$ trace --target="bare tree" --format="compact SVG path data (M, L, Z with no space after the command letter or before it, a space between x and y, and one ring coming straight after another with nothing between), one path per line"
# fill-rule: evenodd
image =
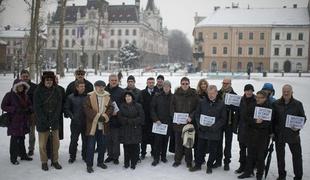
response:
M178 30L170 30L168 34L168 44L169 50L168 48L169 61L172 62L189 62L191 61L192 51L190 42L182 31Z
M63 38L64 22L66 11L66 6L67 0L61 0L57 3L60 3L60 20L59 33L59 37L57 53L57 70L56 70L59 75L60 73L60 77L64 77L64 65L63 60L64 62L63 53Z
M102 0L97 0L98 12L98 16L97 31L96 43L95 50L95 75L97 75L99 66L99 61L98 63L99 55L98 50L99 34L101 33L100 24L101 26L101 21L103 13L102 12L103 8L102 7L103 5Z

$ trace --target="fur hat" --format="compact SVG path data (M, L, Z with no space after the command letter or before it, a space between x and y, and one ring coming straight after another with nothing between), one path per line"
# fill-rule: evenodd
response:
M27 92L30 88L30 87L26 82L19 79L18 79L14 80L14 81L12 89L13 92L17 93L17 86L23 85L24 86L24 90L27 94Z
M246 84L244 88L244 91L252 90L254 93L254 89L253 85L249 84Z
M44 71L42 77L41 78L41 82L44 82L46 80L44 79L51 78L52 78L55 85L56 81L55 80L56 77L53 71Z

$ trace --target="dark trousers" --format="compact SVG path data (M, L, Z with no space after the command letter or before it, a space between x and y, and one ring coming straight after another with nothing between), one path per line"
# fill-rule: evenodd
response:
M294 180L301 180L303 175L302 155L302 151L300 143L288 143L292 156L293 168L295 177ZM286 177L285 164L285 143L277 142L276 143L276 148L277 160L279 177Z
M209 156L208 158L207 165L208 168L212 168L213 163L216 161L217 153L217 148L220 142L221 141L215 140L208 140L208 144Z
M131 166L135 166L136 165L139 158L139 144L123 144L124 152L124 164L125 166L129 166L131 163Z
M24 140L25 140L25 136L11 136L10 143L10 158L11 162L15 162L16 161L18 156L23 157L27 156L26 151Z
M201 166L205 161L205 156L208 150L208 140L206 139L198 138L198 141L196 141L197 149L197 153L195 159L195 166Z
M223 128L222 133L224 133L223 137L219 143L217 153L216 159L216 163L222 164L221 163L221 162L223 158L223 140L225 136L225 141L224 154L225 158L224 159L224 164L229 164L231 161L231 153L232 143L233 133L233 129L232 125L227 125Z
M198 147L198 143L199 139L198 141L199 137L198 139L198 133L195 133L194 146L193 145L194 153L194 161L195 159L195 162L198 157L199 151ZM206 149L206 153L208 153L208 149L206 146L207 151ZM205 145L208 146L208 144ZM198 132L197 130L196 132Z
M95 145L97 141L98 155L97 160L97 164L102 164L104 160L105 146L105 135L103 135L102 130L99 130L97 129L94 135L87 136L87 154L86 163L88 167L92 167L93 165L93 161L95 150Z
M181 161L184 153L185 157L186 164L187 163L191 163L193 158L192 155L192 150L191 148L187 148L183 146L183 140L181 136L182 134L182 132L175 132L175 156L174 158L175 162L181 163Z
M239 141L239 161L241 166L245 166L246 162L247 152L247 145L244 143Z
M71 124L70 126L71 136L70 135L71 141L70 140L69 150L70 158L75 159L76 159L77 148L78 144L79 137L81 134L82 142L82 159L85 160L86 160L87 144L87 139L85 133L85 129L80 125Z
M158 160L159 161L160 156L161 158L162 159L166 159L167 149L169 136L167 135L165 135L155 134L154 139L154 160Z
M119 128L110 128L110 129L107 135L107 147L108 157L112 158L113 159L118 159L120 155L120 150L119 133Z

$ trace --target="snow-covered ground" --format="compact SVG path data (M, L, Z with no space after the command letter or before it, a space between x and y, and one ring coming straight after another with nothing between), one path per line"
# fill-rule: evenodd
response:
M173 154L168 154L168 164L161 163L155 167L151 166L152 159L148 153L146 158L137 166L136 170L126 169L123 168L123 154L121 151L120 165L108 164L108 169L103 170L94 166L95 173L89 174L86 171L86 167L80 156L80 146L77 157L77 161L73 164L68 164L68 152L70 132L69 128L70 120L65 118L65 138L61 141L60 152L60 162L63 167L62 171L52 168L47 172L42 171L39 157L38 146L38 141L36 141L36 147L33 161L29 162L21 161L20 165L15 166L10 163L9 156L9 142L10 138L6 135L6 128L0 128L0 180L15 180L24 179L22 180L46 179L50 180L55 179L75 180L80 179L101 179L108 180L112 179L117 180L127 179L144 180L156 180L161 179L170 180L189 179L202 180L208 178L219 180L228 180L237 179L237 175L233 171L239 167L238 160L239 156L238 149L238 144L235 134L233 141L231 170L227 172L221 168L215 169L211 175L207 175L205 172L206 167L204 165L202 171L192 173L188 171L183 161L182 167L172 168L173 158ZM245 74L234 74L234 78L232 82L232 86L239 95L243 94L243 89L244 85L249 83L253 84L256 91L261 89L265 82L272 82L276 91L275 97L278 98L281 96L281 87L287 83L293 85L294 91L294 97L302 101L308 118L310 114L310 100L309 96L310 82L310 74L305 74L305 77L298 77L298 74L291 74L281 77L281 74L268 74L268 77L262 77L261 74L253 74L252 79L247 81ZM304 178L306 180L310 179L310 144L309 121L301 132L303 156ZM191 82L191 86L195 88L199 80L203 77L208 79L209 84L217 85L219 89L221 85L221 79L229 74L211 74L207 77L204 73L202 77L200 73L189 75ZM13 76L9 74L5 76L0 75L0 99L1 101L6 92L10 90L13 82ZM145 88L147 77L151 76L156 77L154 73L144 73L142 77L139 71L129 73L136 76L136 86L141 89ZM174 73L172 77L169 73L162 73L166 78L172 82L172 88L175 89L179 84L183 73ZM287 179L293 179L294 176L292 166L290 151L287 146L286 151L286 166L288 173ZM273 180L277 178L277 171L276 156L274 151L269 174L267 180ZM75 77L71 74L67 74L66 78L60 79L60 86L66 87ZM108 73L101 76L88 75L87 79L94 83L98 78L107 82L108 78ZM127 74L123 73L124 77L122 81L122 88L126 85ZM26 148L28 145L28 137L26 140ZM94 162L96 165L96 157ZM255 179L254 177L249 179Z

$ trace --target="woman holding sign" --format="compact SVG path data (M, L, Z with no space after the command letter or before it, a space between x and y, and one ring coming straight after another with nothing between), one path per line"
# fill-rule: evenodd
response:
M252 120L248 124L249 129L248 134L249 141L248 146L248 155L246 161L246 167L244 173L237 178L241 179L248 178L252 176L252 170L254 169L253 165L256 164L257 171L256 176L257 180L262 180L265 165L264 161L265 157L265 152L268 146L269 139L271 132L272 134L271 127L271 117L272 110L269 104L267 92L263 91L259 91L256 95L256 104L254 112L254 116Z

